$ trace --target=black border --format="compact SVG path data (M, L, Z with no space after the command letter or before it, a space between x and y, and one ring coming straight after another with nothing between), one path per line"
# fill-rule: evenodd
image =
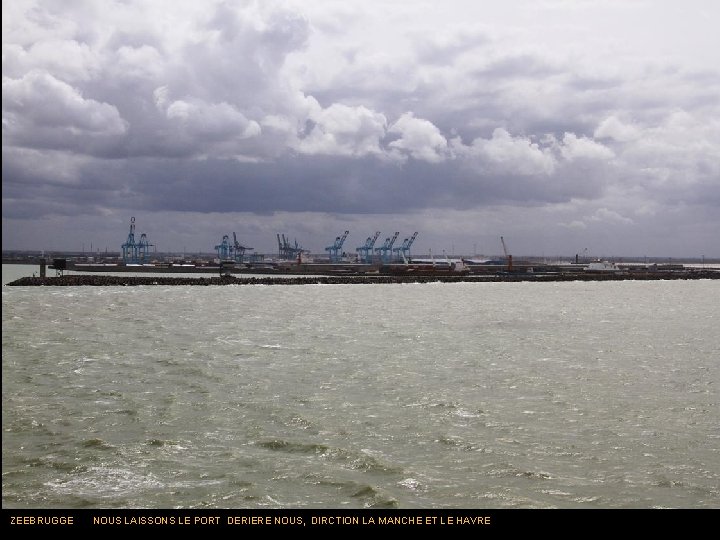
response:
M91 530L97 533L120 531L127 533L147 529L173 531L233 531L245 534L261 534L269 530L300 533L312 530L330 530L337 533L350 529L400 530L407 533L433 531L481 534L523 532L538 534L568 533L607 534L631 533L635 532L686 533L693 531L717 530L720 517L719 509L546 509L404 509L398 510L376 509L324 509L96 509L89 510L81 509L3 509L3 528L16 534L23 530Z

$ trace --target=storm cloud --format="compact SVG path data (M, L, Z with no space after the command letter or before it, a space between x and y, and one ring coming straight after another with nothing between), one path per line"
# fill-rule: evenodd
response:
M414 2L77 1L22 0L3 4L3 249L79 250L81 245L118 251L132 216L162 251L211 250L230 231L260 251L273 252L277 232L299 237L306 248L319 252L344 230L352 231L347 245L361 245L375 230L418 232L417 251L498 254L500 234L510 241L514 252L530 255L572 255L585 247L593 255L720 256L720 40L714 27L720 8L712 1L667 2L527 1L491 4L456 0L441 4Z

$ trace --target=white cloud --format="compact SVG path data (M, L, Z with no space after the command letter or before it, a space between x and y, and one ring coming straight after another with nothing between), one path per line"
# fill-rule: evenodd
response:
M298 151L309 154L323 154L353 156L363 156L369 154L379 155L381 152L380 141L385 135L387 124L386 118L381 114L374 112L363 106L353 107L336 103L325 109L315 108L309 112L308 119L312 124L309 132L296 141Z
M117 50L116 57L116 62L113 67L113 74L119 78L135 78L152 80L161 77L165 69L164 60L158 50L154 47L147 45L143 45L138 47L130 46L122 46Z
M431 162L439 162L445 159L448 145L447 141L438 128L429 121L424 119L416 118L412 112L406 112L387 131L391 134L398 134L400 138L389 143L389 147L401 155L408 155L416 159Z
M566 132L563 137L561 151L563 157L569 161L580 159L597 160L602 161L611 160L614 156L613 151L603 145L585 137L579 137L573 133Z
M720 191L720 117L709 117L683 110L670 110L657 122L637 128L639 134L637 138L614 145L620 168L626 176L628 185L641 184L645 191L664 201L678 201L697 198L694 189L713 186Z
M641 135L640 129L633 125L624 123L614 115L607 118L600 123L594 133L594 138L605 138L620 142L626 142L638 139Z
M526 175L544 175L551 174L555 167L555 161L551 153L540 148L538 144L524 137L513 137L506 129L496 127L490 139L476 138L469 147L464 149L455 145L454 149L471 156L477 157L481 162L480 167L486 166L491 172Z
M169 104L166 113L169 120L177 120L184 129L198 139L211 140L233 139L237 138L244 139L260 135L261 130L258 123L247 119L242 113L232 106L226 103L206 103L196 100L192 102L178 100Z
M32 145L34 140L44 139L46 145L50 140L62 147L66 147L74 141L86 136L105 137L115 137L125 135L128 126L115 106L92 99L86 99L77 89L45 72L34 70L19 79L3 78L2 88L3 96L3 119L4 141L10 141L14 144Z
M94 50L86 43L81 43L73 39L53 39L46 41L42 41L25 48L15 44L3 44L3 73L8 76L19 77L28 72L35 70L56 74L60 74L65 82L73 83L90 80L97 75L101 65L101 59L98 51Z

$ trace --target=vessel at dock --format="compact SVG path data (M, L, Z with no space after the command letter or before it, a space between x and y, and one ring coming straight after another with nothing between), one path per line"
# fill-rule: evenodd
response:
M141 264L109 263L79 263L67 261L63 268L59 268L54 264L49 268L91 273L103 272L126 272L159 273L220 273L220 266L210 265L180 264L165 264L161 263L155 264L151 263Z
M584 269L587 272L619 272L623 270L614 263L607 261L595 261L588 264Z

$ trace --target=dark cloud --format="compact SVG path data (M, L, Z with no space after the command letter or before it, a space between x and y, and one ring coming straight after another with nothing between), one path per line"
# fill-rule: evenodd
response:
M480 26L472 26L473 3L457 2L435 19L397 4L384 15L358 2L321 10L315 3L178 2L172 13L155 3L46 3L31 0L3 5L3 197L3 244L18 249L43 237L37 228L53 223L52 246L62 249L63 233L98 219L117 227L138 211L159 216L177 228L154 221L177 243L184 242L178 233L216 236L217 222L254 215L253 234L272 236L284 225L324 236L324 227L343 229L343 221L376 228L369 220L382 216L387 226L434 229L423 238L450 240L449 215L491 218L492 225L532 237L540 224L563 245L579 233L608 241L600 226L626 230L618 246L642 229L650 232L665 213L686 220L701 215L717 228L720 201L720 73L713 63L685 53L688 65L656 56L651 45L663 39L659 18L653 35L648 28L637 29L637 41L617 30L633 47L618 57L612 22L619 28L636 28L628 8L581 5L564 19L551 7L533 4L527 13L488 9ZM576 18L582 13L603 14L596 22L609 35L587 33L595 22ZM703 248L710 240L701 235L672 244ZM690 223L674 230L696 235ZM190 216L198 222L197 229L184 226Z

